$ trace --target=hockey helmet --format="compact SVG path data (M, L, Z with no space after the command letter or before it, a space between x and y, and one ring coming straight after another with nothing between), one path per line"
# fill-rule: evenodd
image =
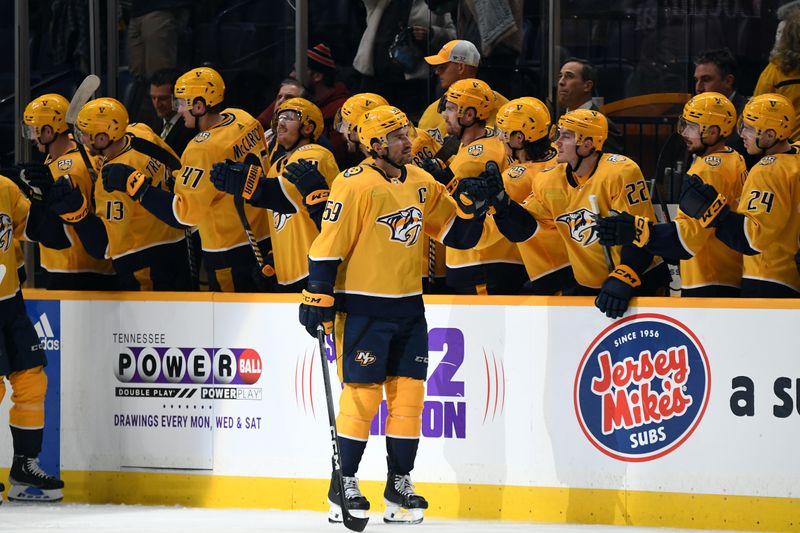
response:
M96 135L103 133L107 134L112 142L119 140L124 136L129 122L128 112L122 103L115 99L108 97L103 97L91 101L84 105L79 112L76 121L78 140L84 144L94 143Z
M177 110L180 110L192 107L195 99L202 98L207 107L212 107L222 103L224 99L225 85L221 75L214 69L207 67L198 67L187 72L178 78L175 83L173 92L176 99Z
M310 137L312 142L318 139L322 134L324 130L324 122L322 114L319 108L315 104L304 98L296 97L285 100L279 105L274 114L276 122L281 114L287 112L294 112L300 121L301 125L301 130L308 125L312 125L313 129Z
M334 129L338 132L344 135L355 132L356 126L363 113L370 109L380 106L389 104L385 98L377 94L364 92L354 95L348 98L337 111L334 120Z
M447 102L452 102L458 107L457 116L460 119L467 109L471 108L475 109L477 120L487 120L494 108L495 100L495 95L488 84L480 80L471 78L456 81L450 86L442 97L441 110L443 110Z
M550 127L550 113L546 106L538 99L531 97L524 97L509 101L499 109L496 118L496 129L508 136L518 131L522 133L526 141L531 142L541 139L547 135Z
M551 140L555 142L559 137L562 130L566 130L574 132L576 136L576 145L580 146L586 138L590 138L593 146L596 150L601 150L604 143L608 135L608 123L606 117L601 113L597 111L586 109L577 109L566 113L559 119L557 127L551 130Z
M795 109L789 100L783 96L775 93L769 93L752 97L744 107L739 124L740 135L744 128L748 126L755 129L756 137L760 137L767 130L774 130L778 141L788 139L794 129L795 115Z
M736 122L736 111L730 100L720 93L712 92L706 92L697 95L690 99L685 105L681 116L678 122L678 132L682 133L693 124L699 125L699 134L702 140L708 128L716 125L720 130L720 135L725 138L732 133Z
M28 103L24 110L22 127L23 131L23 137L30 140L36 140L40 137L43 126L49 126L53 129L54 133L62 133L68 131L68 126L65 118L69 103L63 96L56 94L46 94L35 99Z
M415 130L411 125L405 113L393 106L386 105L379 106L365 112L362 116L357 127L359 142L364 146L371 150L373 142L377 142L384 148L389 148L388 136L390 133L403 128L407 128L409 133L409 137L413 137Z

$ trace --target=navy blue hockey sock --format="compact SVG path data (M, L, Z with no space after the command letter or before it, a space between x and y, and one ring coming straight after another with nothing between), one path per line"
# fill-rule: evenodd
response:
M413 470L419 442L419 439L400 439L386 436L386 444L389 470L394 474L403 475L408 475Z
M13 444L13 451L15 455L22 455L28 457L38 457L41 451L43 438L43 429L23 429L10 426Z
M348 437L338 436L342 473L344 477L354 477L356 473L366 446L366 441L360 441L347 438Z

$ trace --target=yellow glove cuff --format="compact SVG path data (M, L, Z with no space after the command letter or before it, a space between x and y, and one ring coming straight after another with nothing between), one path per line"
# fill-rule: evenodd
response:
M247 169L244 186L243 185L242 197L247 200L251 199L258 185L258 179L261 173L261 169L255 165L249 165Z
M126 191L129 196L134 197L138 191L146 181L147 177L146 175L139 171L135 171L130 174L126 183Z
M309 206L327 202L330 193L330 189L321 189L312 192L306 196L305 201L305 205Z
M334 303L334 297L330 295L326 294L313 293L303 290L302 293L302 303L306 305L314 306L319 307L333 307Z
M81 195L82 199L82 203L81 207L77 210L70 213L65 213L60 215L63 220L68 223L74 224L80 221L88 215L89 211L89 206L86 197L83 195Z
M641 286L641 281L637 273L627 265L621 264L616 267L616 269L608 275L625 283L634 288Z
M708 227L715 218L726 205L726 197L720 193L717 197L712 203L707 210L700 219L701 225L704 227Z
M650 236L650 221L648 217L635 216L634 222L636 233L633 242L634 245L641 248L645 246L649 240Z

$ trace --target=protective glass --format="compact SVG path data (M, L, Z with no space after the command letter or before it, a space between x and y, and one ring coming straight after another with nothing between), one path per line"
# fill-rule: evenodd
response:
M279 113L277 117L277 122L289 122L300 121L301 117L297 111L291 110L284 110Z
M677 130L678 134L684 137L700 137L701 127L699 124L687 120L683 117L679 117L677 124Z
M74 130L74 134L75 140L84 145L91 145L91 137L89 133L85 132L76 126L75 126Z
M172 109L179 113L189 110L191 106L188 101L184 98L172 98Z
M350 130L351 126L347 120L343 118L341 112L341 107L335 114L333 125L334 130L342 134L343 135L347 135Z
M560 127L556 124L552 124L550 129L549 136L550 141L554 143L559 141L563 144L576 144L576 135L573 131Z
M757 133L756 128L744 122L745 121L740 116L737 122L737 132L741 138L746 136L751 137L755 137Z

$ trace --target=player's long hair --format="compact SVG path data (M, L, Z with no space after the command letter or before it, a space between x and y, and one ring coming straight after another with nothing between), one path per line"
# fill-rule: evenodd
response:
M800 10L795 10L788 15L785 20L785 25L781 34L780 40L770 54L770 61L776 64L782 72L786 74L800 71Z
M544 160L553 150L549 139L546 135L542 138L532 142L526 142L524 145L524 149L529 160L536 161Z

